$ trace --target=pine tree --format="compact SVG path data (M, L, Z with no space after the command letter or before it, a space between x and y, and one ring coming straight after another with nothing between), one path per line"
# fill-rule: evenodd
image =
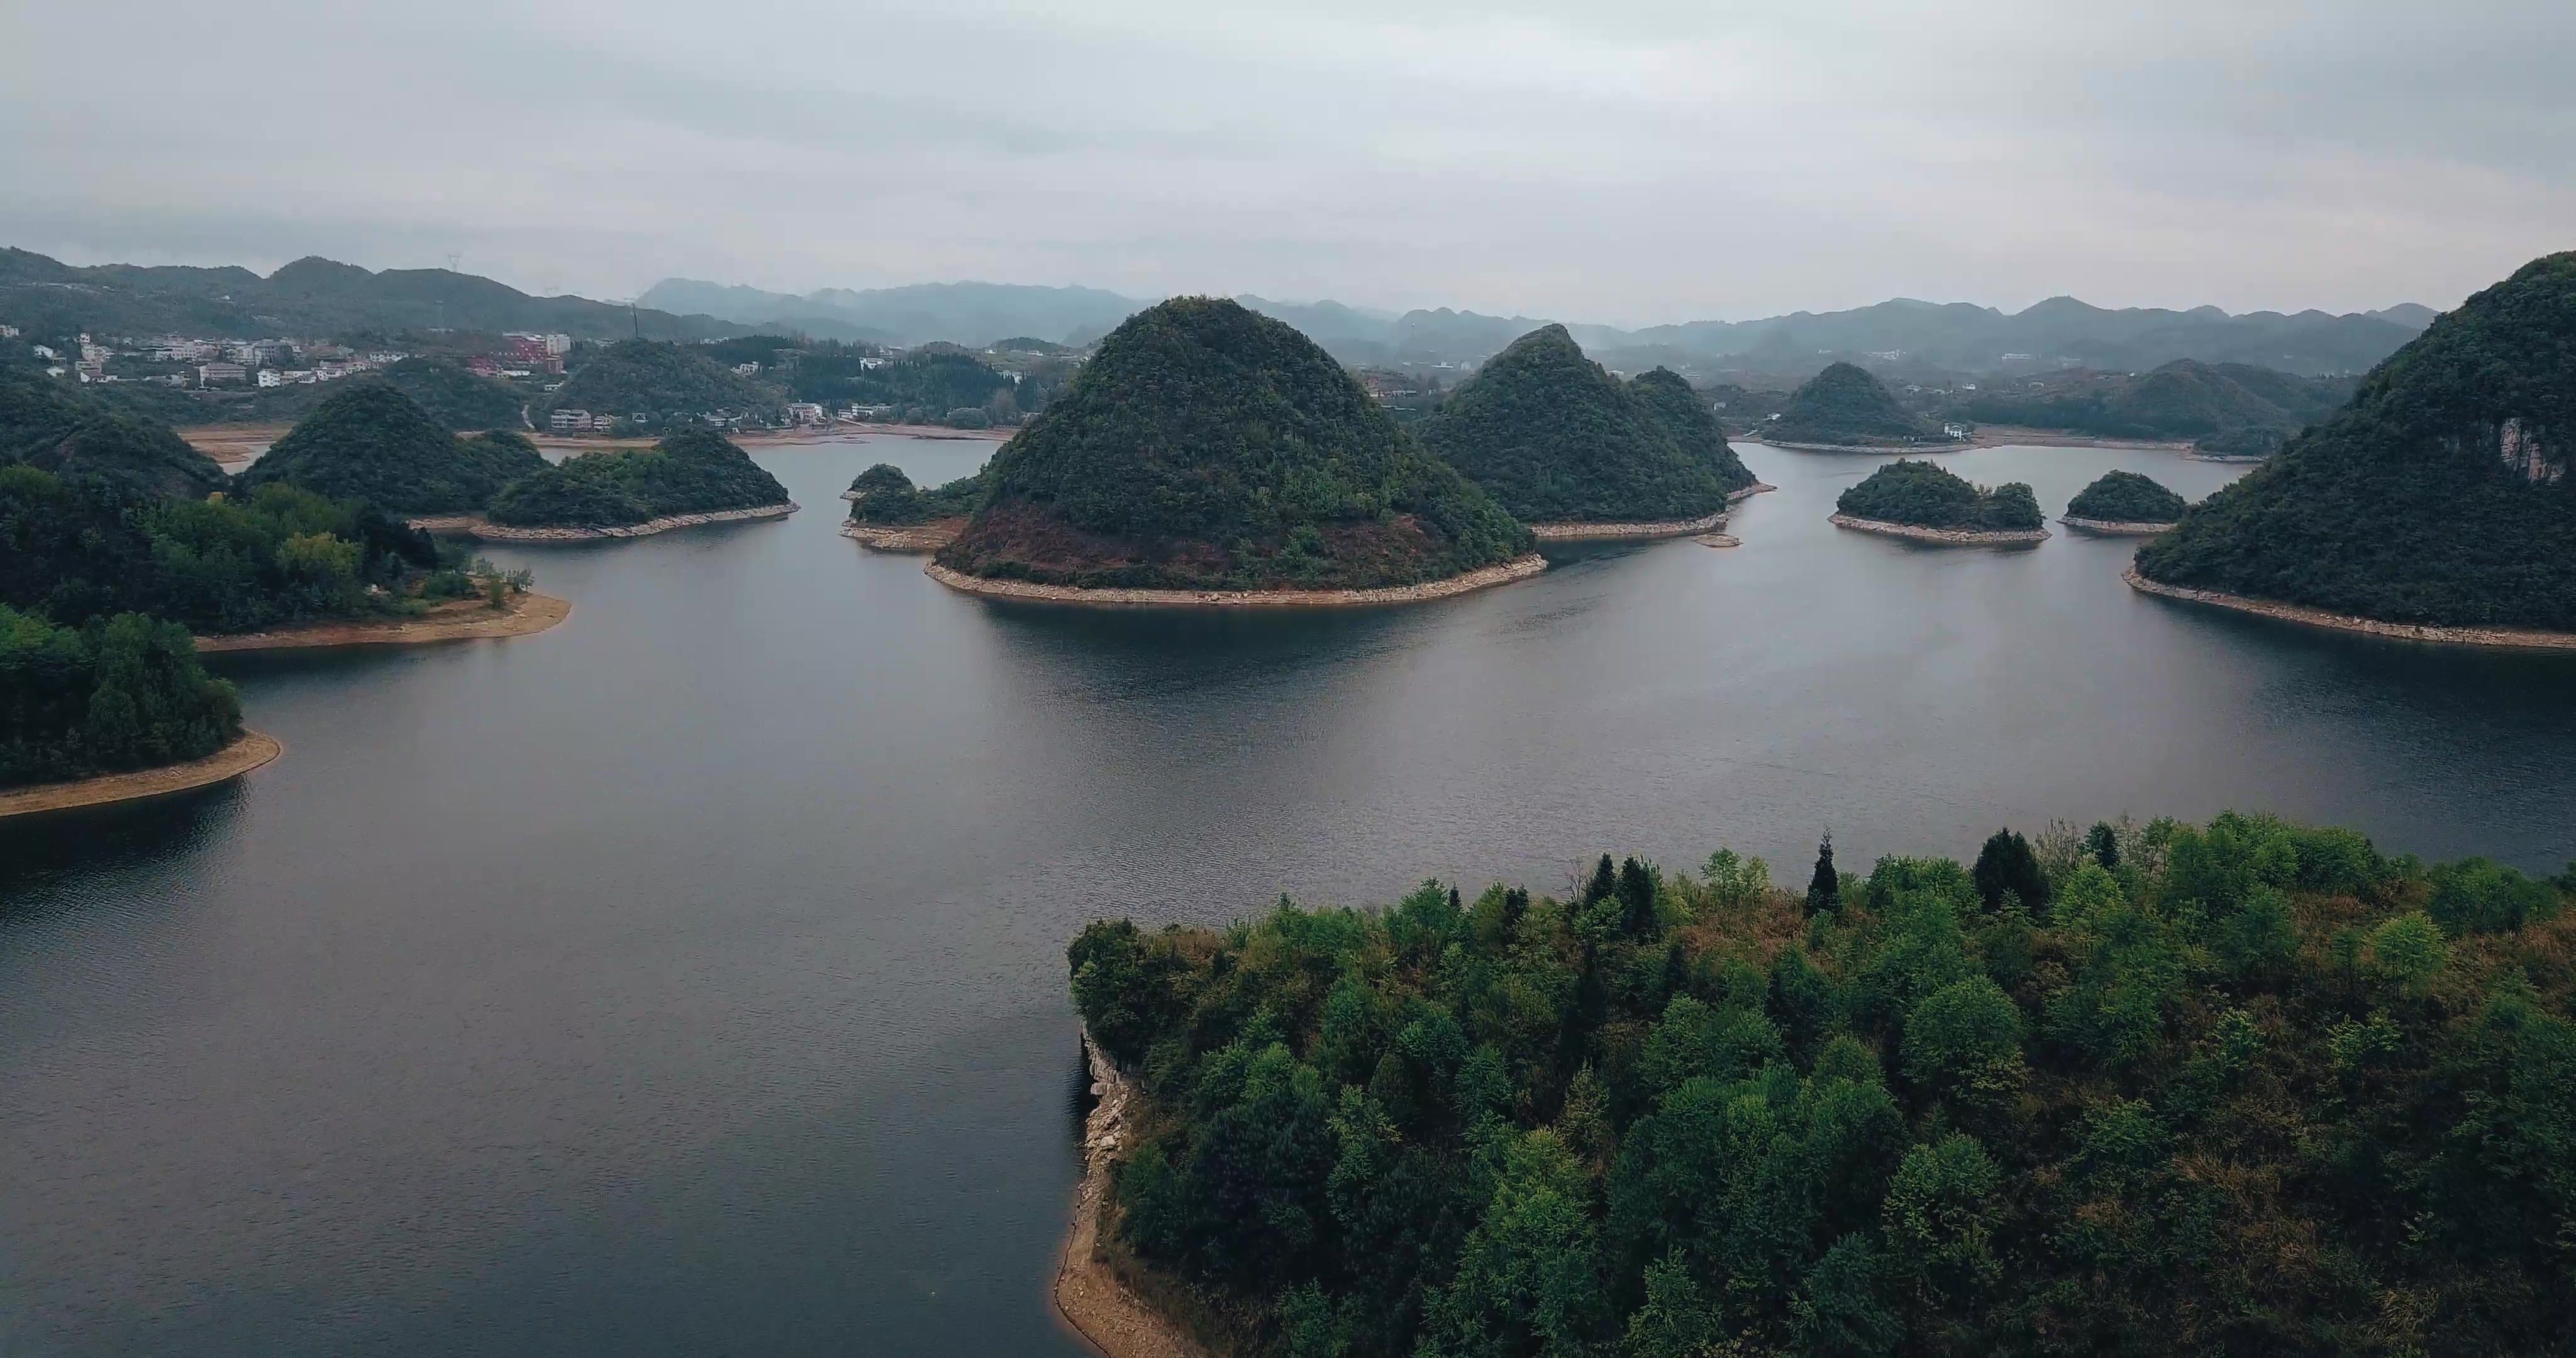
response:
M1629 857L1621 865L1616 890L1623 907L1623 927L1628 936L1639 937L1651 935L1655 928L1654 900L1655 886L1652 872L1636 857Z
M1600 858L1593 874L1582 893L1581 903L1587 906L1612 896L1617 891L1617 876L1613 861L1609 854L1604 853Z
M1806 897L1806 911L1810 915L1837 908L1839 903L1839 875L1835 867L1829 830L1821 839L1816 863Z
M2047 906L2051 895L2046 877L2024 835L2000 828L1983 846L1971 876L1987 909L1999 909L2006 892L2016 896L2024 908L2036 912Z
M2096 822L2087 833L2086 850L2102 868L2107 870L2116 869L2120 861L2115 830L2108 823Z

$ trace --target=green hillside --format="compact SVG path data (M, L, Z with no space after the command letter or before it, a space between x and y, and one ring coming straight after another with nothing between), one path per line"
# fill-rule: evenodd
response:
M2575 1327L2576 924L2567 889L2479 859L2436 865L2384 857L2360 835L2228 813L2202 828L2165 820L2031 840L1999 831L1975 862L1884 856L1864 873L1838 871L1829 847L1804 893L1774 887L1765 864L1720 851L1696 874L1607 858L1561 900L1498 884L1471 898L1434 881L1380 910L1278 908L1225 928L1093 923L1068 948L1072 997L1090 1032L1132 1081L1102 1233L1117 1258L1150 1269L1151 1295L1228 1352L1304 1355L1941 1358L1992 1355L2424 1355L2562 1354Z
M1671 521L1698 518L1723 507L1728 487L1704 450L1688 452L1644 401L1584 354L1563 326L1549 325L1524 335L1487 362L1419 427L1424 445L1526 523Z
M1757 484L1756 478L1730 446L1707 399L1693 389L1686 379L1661 366L1628 381L1628 390L1685 453L1709 469L1729 494Z
M2576 252L2538 259L2435 321L2425 333L2371 372L2342 411L2293 438L2269 462L2187 512L2178 529L2140 550L2137 568L2151 579L2399 622L2576 629L2576 479L2567 474L2576 427Z
M116 413L59 380L13 367L0 369L0 463L21 462L68 477L100 477L153 496L198 498L223 488L228 478L217 464L158 422Z
M497 524L528 527L601 527L630 525L665 516L725 512L787 503L786 489L736 445L710 430L690 430L663 440L652 449L590 453L539 468L508 483L493 500L487 516Z
M1856 365L1837 361L1797 389L1777 418L1760 427L1761 438L1774 441L1861 446L1900 444L1937 439L1937 430L1904 409L1874 375Z
M576 409L621 417L641 413L660 420L720 411L776 416L785 402L777 388L738 374L696 345L631 340L604 347L578 367L546 404L548 409Z
M939 555L943 565L971 574L1071 585L1191 588L1366 588L1428 581L1499 563L1529 549L1529 536L1498 506L1416 445L1330 356L1293 329L1225 300L1180 297L1140 312L1112 331L1062 396L995 454L985 472L991 486L965 533Z
M2275 448L2281 437L2331 413L2350 393L2348 379L2305 377L2240 363L2207 364L2185 358L2148 372L2068 390L2055 385L2039 392L1999 390L1964 397L1952 404L1947 413L1973 422L2057 429L2096 437L2200 441L2205 448L2222 443L2231 448ZM2052 382L2082 381L2085 374Z
M2114 469L2092 483L2071 500L2066 511L2069 516L2103 521L2137 523L2174 523L2188 507L2182 497L2147 476Z
M482 509L506 482L544 466L543 459L523 437L458 439L393 386L380 381L360 380L328 398L239 477L244 487L292 484L334 499L366 501L394 513L419 514L467 512Z
M2045 523L2032 489L2025 483L2008 483L1990 490L1977 486L1929 462L1900 458L1883 466L1837 498L1838 513L1903 525L1972 531L2024 531L2041 528Z

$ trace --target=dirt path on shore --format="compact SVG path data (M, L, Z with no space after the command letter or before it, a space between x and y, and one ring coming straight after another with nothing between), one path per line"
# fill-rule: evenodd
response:
M159 798L215 785L244 775L278 758L284 746L272 737L247 730L230 745L204 758L174 765L0 791L0 819Z
M1829 516L1829 522L1842 528L1927 542L1938 545L1975 546L2035 544L2051 536L2047 529L1998 531L1946 529L1874 520L1839 513Z
M1077 1191L1071 1223L1051 1293L1059 1315L1104 1358L1202 1358L1202 1350L1123 1285L1101 1249L1098 1233L1115 1163L1124 1141L1126 1112L1134 1091L1085 1031L1082 1044L1098 1101L1085 1122L1085 1172Z
M196 649L202 653L271 649L315 649L341 647L426 644L443 641L526 636L550 629L569 617L573 604L560 598L531 592L518 596L509 609L496 612L478 600L460 600L441 605L424 617L376 621L328 623L256 633L196 637Z
M1536 576L1547 567L1544 558L1534 552L1504 564L1418 585L1374 589L1240 591L1069 587L971 576L931 562L924 572L941 583L962 592L1005 599L1103 606L1210 607L1365 607L1429 601Z
M2171 585L2147 579L2133 565L2124 570L2124 581L2142 593L2312 626L2429 643L2500 648L2576 651L2576 633L2512 627L2461 627L2395 623L2226 593Z

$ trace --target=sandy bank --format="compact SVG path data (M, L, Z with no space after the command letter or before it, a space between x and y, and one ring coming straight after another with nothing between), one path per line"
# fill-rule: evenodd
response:
M643 537L677 529L724 523L782 518L801 508L792 501L737 510L665 516L630 525L594 527L523 527L493 524L480 516L462 515L415 518L408 521L413 527L441 534L472 537L479 540L524 543L578 542Z
M298 649L421 644L457 640L526 636L542 632L566 620L573 609L570 601L532 592L517 596L508 608L496 612L479 599L447 601L416 618L337 622L258 633L196 637L195 646L200 653L271 649Z
M283 745L268 735L246 731L236 741L213 754L197 760L150 769L103 775L75 781L35 785L0 792L0 819L159 798L215 785L241 776L278 758Z
M2123 574L2130 587L2148 594L2302 624L2400 639L2444 644L2523 649L2576 650L2576 633L2512 627L2458 627L2394 623L2216 591L2200 590L2166 584L2143 577L2132 564Z
M1699 518L1687 520L1602 523L1582 522L1539 523L1528 525L1533 536L1544 542L1665 538L1710 532L1724 525L1729 515L1722 510Z
M1730 493L1727 498L1730 504L1736 503L1757 494L1776 491L1778 487L1758 481L1751 485Z
M183 440L219 463L227 464L245 462L258 455L288 431L291 426L286 424L241 424L179 427L174 430Z
M2073 516L2063 516L2058 520L2061 524L2095 534L2121 536L2154 536L2170 530L2178 525L2171 522L2160 523L2102 520Z
M1693 541L1710 548L1729 548L1741 546L1740 540L1730 535L1719 533L1710 533L1695 537Z
M1990 531L1947 529L1874 520L1838 513L1829 517L1829 522L1839 527L1944 545L2005 545L2037 543L2051 536L2047 529Z
M1911 444L1840 444L1759 440L1747 435L1747 442L1760 442L1762 446L1794 451L1851 454L1896 455L1957 451L1982 446L1973 440Z
M958 538L968 521L961 516L905 526L884 526L845 521L839 530L840 534L875 550L891 552L936 552Z
M931 561L924 572L952 589L993 598L1106 606L1253 607L1362 607L1430 601L1531 577L1546 569L1545 559L1534 552L1500 565L1417 585L1369 589L1236 591L1118 588L1091 589L969 576Z
M1100 1243L1100 1228L1107 1204L1113 1169L1124 1140L1126 1111L1135 1092L1113 1064L1084 1032L1082 1042L1098 1102L1085 1121L1085 1171L1077 1191L1071 1223L1052 1290L1057 1313L1106 1358L1197 1358L1201 1351L1174 1326L1150 1308L1121 1281Z

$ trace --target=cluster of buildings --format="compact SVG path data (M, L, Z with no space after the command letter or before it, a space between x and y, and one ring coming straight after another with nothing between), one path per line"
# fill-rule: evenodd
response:
M205 339L175 336L111 341L83 333L68 354L49 345L33 345L34 356L47 362L50 377L72 376L83 383L131 381L204 388L251 385L266 387L331 381L396 363L408 355L392 351L361 353L333 344L284 338L251 340ZM132 369L147 366L151 371L110 372L111 364ZM17 337L15 327L0 327L9 339ZM310 366L289 367L299 360Z
M572 348L572 337L562 333L510 332L504 336L504 348L498 352L469 359L466 364L476 375L485 377L528 378L542 373L561 375L565 370L566 357Z

